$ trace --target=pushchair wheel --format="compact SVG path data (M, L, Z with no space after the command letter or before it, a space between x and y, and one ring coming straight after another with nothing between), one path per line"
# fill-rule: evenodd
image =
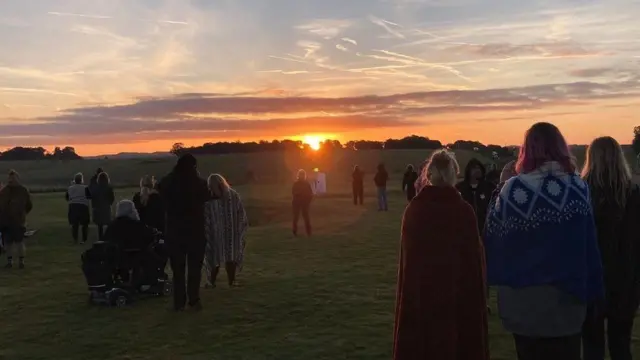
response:
M119 295L115 300L115 306L118 307L125 307L128 303L127 297L123 295Z

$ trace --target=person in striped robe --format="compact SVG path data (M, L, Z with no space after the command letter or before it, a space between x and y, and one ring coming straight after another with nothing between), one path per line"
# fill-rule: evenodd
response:
M231 188L225 178L218 174L212 174L208 179L208 185L213 199L205 203L205 234L206 238L205 267L208 280L208 286L215 287L220 266L224 264L228 279L229 286L234 286L236 273L242 269L245 245L245 236L248 225L248 219L239 194Z

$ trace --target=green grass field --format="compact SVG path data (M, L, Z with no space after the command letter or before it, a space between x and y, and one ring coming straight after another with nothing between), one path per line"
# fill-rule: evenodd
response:
M290 236L288 188L271 185L238 188L244 198L252 224L249 232L245 268L239 277L242 287L230 289L223 285L214 290L203 289L204 310L201 314L168 312L169 298L147 299L125 309L105 308L86 305L87 293L80 267L80 254L84 248L71 244L66 218L66 206L60 192L34 195L35 210L29 217L29 227L42 229L30 242L26 270L0 270L0 358L7 359L268 359L389 359L391 354L400 219L405 203L399 191L391 192L390 213L377 213L371 188L364 209L352 206L347 187L330 188L331 194L314 202L312 212L316 234L311 238ZM515 359L510 336L502 331L497 317L493 314L490 325L492 359ZM635 333L634 351L640 355L639 331ZM130 197L133 189L118 193L119 198Z
M243 197L251 222L244 270L239 276L240 288L228 289L223 283L215 290L203 289L204 312L197 314L190 313L176 314L167 311L170 299L148 299L123 310L88 306L86 286L80 267L80 254L86 247L72 245L66 219L66 204L61 193L34 194L34 210L28 219L29 227L42 230L28 242L27 270L0 270L0 359L252 359L389 359L391 354L400 223L405 204L400 188L400 173L406 163L420 163L428 154L421 152L353 152L346 158L336 155L323 159L289 159L280 154L250 156L201 158L201 173L220 172L232 178L241 176L250 167L258 177L276 174L281 181L260 185L247 185L236 187ZM135 184L141 174L162 174L170 169L171 161L130 160L126 161L87 161L53 164L22 163L0 164L2 168L17 167L29 187L62 188L77 170L91 173L98 164L110 170L116 184ZM290 233L290 180L297 168L327 167L329 194L314 201L312 212L315 235L311 238L293 238ZM347 178L354 162L371 171L381 159L391 167L390 213L377 213L369 176L366 208L356 208L351 203ZM510 336L503 332L497 317L493 314L490 325L492 359L515 359ZM640 331L635 331L634 352L640 356ZM119 190L118 198L130 198L135 189ZM457 156L463 166L473 154L461 152Z

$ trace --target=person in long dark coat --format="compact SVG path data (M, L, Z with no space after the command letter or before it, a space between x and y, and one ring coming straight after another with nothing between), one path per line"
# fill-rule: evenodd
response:
M379 211L388 211L387 190L387 184L389 177L389 175L383 163L380 163L377 168L377 171L374 177L374 182L377 188L378 208Z
M483 232L488 209L492 195L496 187L495 184L486 180L486 170L483 164L478 160L473 157L468 163L465 169L465 176L463 181L456 185L462 196L473 208L476 215L479 231Z
M97 177L96 183L90 185L89 190L91 198L92 212L93 223L97 226L99 242L103 240L104 231L106 226L108 226L112 219L112 207L115 201L115 196L113 188L110 184L110 180L108 174L102 171Z
M411 201L416 195L416 182L418 179L418 173L414 169L413 165L408 165L405 173L403 177L403 181L402 188L406 195L408 201Z
M352 185L353 199L354 205L363 205L364 189L364 172L360 169L358 165L356 165L352 173Z
M462 198L454 186L457 177L458 165L451 154L443 150L434 153L423 175L426 184L408 206L403 217L400 262L399 264L393 360L489 360L488 327L485 292L484 253L473 210Z
M632 360L631 347L632 330L640 299L640 188L632 182L632 174L621 147L617 141L609 136L594 140L587 152L587 158L582 176L589 186L597 231L597 235L604 271L605 301L590 304L582 332L583 354L584 360L605 360L605 324L610 356L612 360Z
M186 154L180 157L172 172L161 181L158 187L166 208L166 238L170 255L170 262L173 273L174 293L173 310L182 312L188 303L191 309L198 311L202 309L200 298L200 292L201 272L204 260L206 243L205 235L204 205L210 198L207 183L198 173L196 158L190 154Z
M304 221L307 236L311 236L312 232L312 229L310 217L310 206L313 199L313 190L307 178L307 173L302 169L298 171L296 182L292 185L292 206L293 218L292 231L295 237L298 233L298 222L301 214Z

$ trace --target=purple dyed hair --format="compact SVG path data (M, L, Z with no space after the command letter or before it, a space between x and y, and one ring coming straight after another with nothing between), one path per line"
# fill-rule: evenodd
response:
M517 173L530 173L543 165L544 163L553 161L559 163L567 173L574 173L576 170L568 145L564 137L560 131L555 125L549 123L541 122L535 124L526 132L524 142L521 147L515 169Z

